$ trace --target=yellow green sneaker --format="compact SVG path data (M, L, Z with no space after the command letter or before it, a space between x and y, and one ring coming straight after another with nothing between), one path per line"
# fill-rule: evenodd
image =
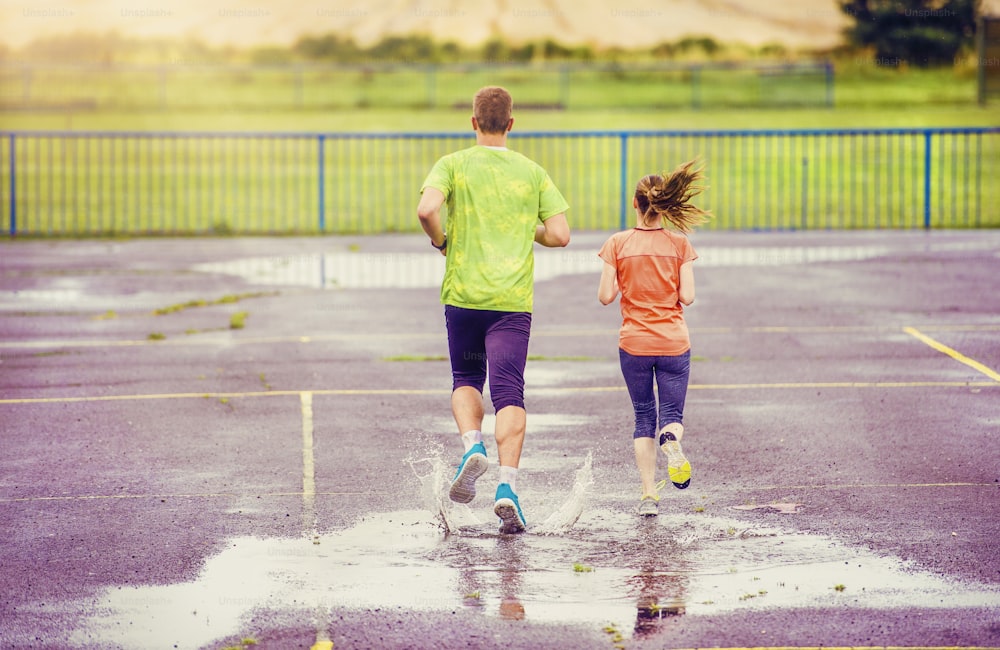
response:
M666 431L661 433L659 441L661 450L666 454L668 461L668 474L671 481L677 489L683 489L689 486L691 477L691 467L689 462L684 455L681 446L680 442L671 431Z
M637 510L638 514L642 516L658 516L659 491L665 486L667 480L661 480L656 485L653 493L644 493L641 498Z

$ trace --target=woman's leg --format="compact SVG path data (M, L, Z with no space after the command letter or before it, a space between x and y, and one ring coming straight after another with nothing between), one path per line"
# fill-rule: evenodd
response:
M633 439L636 463L640 476L642 488L642 496L657 496L655 475L657 458L657 450L655 438L643 437Z
M632 355L620 348L620 361L622 373L632 402L635 416L635 428L633 434L635 458L642 485L643 494L655 495L656 446L655 442L656 430L656 404L653 383L653 362L656 357L642 357Z
M668 425L676 423L683 424L683 417L690 372L690 351L677 356L665 356L657 357L654 369L659 399L659 429L661 430Z
M690 485L691 467L681 448L680 441L683 436L683 415L690 371L690 350L681 355L658 357L655 369L657 388L660 402L659 411L659 424L660 428L659 445L668 458L668 474L675 487L682 489Z

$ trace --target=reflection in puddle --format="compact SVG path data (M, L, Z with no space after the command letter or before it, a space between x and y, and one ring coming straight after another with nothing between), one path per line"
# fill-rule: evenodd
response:
M336 253L262 257L200 264L193 267L196 272L217 273L239 276L252 283L327 288L429 288L440 286L445 262L441 256L425 253L380 253L340 252ZM820 262L853 261L874 258L891 252L891 248L879 246L748 247L706 247L699 249L699 266L771 266ZM538 250L535 255L535 278L539 282L563 275L600 272L600 261L595 251L554 251Z
M412 462L421 482L424 509L370 514L348 529L320 535L318 545L309 538L279 539L236 538L207 562L196 581L175 585L112 589L99 598L90 626L76 632L78 642L95 639L122 647L197 647L251 628L262 612L294 612L300 621L315 621L317 638L337 638L331 610L393 608L417 611L474 611L504 619L565 623L612 629L625 638L653 634L673 616L694 616L738 610L839 606L884 608L905 607L1000 607L1000 593L994 588L957 583L929 573L909 570L902 563L822 537L756 526L726 517L666 511L657 518L638 518L627 501L605 494L598 505L590 493L592 481L589 455L563 492L522 493L530 531L520 536L500 536L487 498L480 496L470 506L451 504L443 494L451 470L439 457Z

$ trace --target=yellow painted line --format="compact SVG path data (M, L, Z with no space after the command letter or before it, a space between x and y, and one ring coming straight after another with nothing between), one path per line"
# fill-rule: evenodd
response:
M799 389L888 388L985 388L1000 387L1000 383L983 381L977 382L918 381L911 382L793 382L771 383L721 384L690 384L688 390L759 390L776 389L780 390ZM624 386L599 386L597 387L537 388L532 390L533 394L544 393L610 392L619 392L627 390Z
M193 493L171 494L123 494L101 495L73 495L22 497L0 497L0 502L8 503L19 502L71 501L104 500L153 499L213 499L222 498L226 499L260 497L291 497L300 498L304 496L304 492L273 492L269 493ZM350 492L314 492L314 496L349 496L378 495L384 493L377 491L370 491L364 492L352 491Z
M951 348L929 337L912 327L904 327L903 331L918 339L932 348L972 368L996 381L1000 382L1000 373L975 360L970 358Z
M982 324L984 325L922 325L921 329L925 331L940 331L947 332L951 331L962 332L977 332L1000 331L1000 324L994 325Z
M274 337L265 337L197 338L193 337L177 338L168 338L160 340L135 339L125 340L50 340L4 341L0 342L0 349L71 348L157 346L165 347L172 346L230 345L294 343L307 343L327 341L351 341L369 339L376 340L402 340L443 339L444 335L436 333L399 333L395 334L314 335L301 335Z
M881 646L764 646L730 647L715 648L714 650L1000 650L1000 647L994 646L892 646L879 645ZM679 648L676 650L705 650L702 648Z
M904 382L816 382L737 384L698 384L690 385L688 389L697 390L736 390L759 389L802 389L873 388L915 388L938 387L959 387L963 388L972 387L1000 387L1000 382L972 382L922 381Z
M980 488L996 488L996 483L980 483L950 482L948 483L915 483L911 484L899 483L886 483L830 485L818 484L792 485L780 485L743 487L739 488L744 491L761 490L808 490L878 489L923 488L973 487Z
M101 495L70 495L23 497L0 497L0 503L35 502L57 502L113 500L157 500L180 499L227 499L250 498L304 498L305 492L272 492L268 493L195 493L173 494L123 494ZM818 491L867 489L970 488L981 488L996 489L996 483L920 483L848 484L836 485L832 484L752 486L712 487L713 491L746 493L747 491L800 490L814 490ZM347 496L367 496L385 495L383 491L345 491L343 492L313 492L313 497L328 496L342 497Z
M198 399L274 397L300 396L304 391L298 390L272 390L270 391L244 392L215 392L117 395L39 398L10 398L0 399L0 404L34 404L141 400ZM450 389L321 389L306 391L316 395L416 395L451 394Z
M383 340L444 340L444 331L440 332L348 333L262 337L205 337L188 336L154 341L146 339L118 340L46 340L0 341L0 349L31 349L166 346L194 346L226 344L231 345L259 345L289 343L307 344L337 341ZM758 334L776 334L873 333L898 331L898 326L755 326L751 327L691 327L691 333L696 335L753 333ZM532 332L532 337L570 337L617 336L618 329L595 329L537 330ZM920 329L931 332L942 331L992 332L1000 330L1000 324L983 324L979 325L922 325Z
M185 399L220 399L301 396L303 392L324 396L407 395L450 395L451 389L317 389L308 391L296 390L277 390L250 392L218 392L108 395L31 398L0 398L0 404L40 404ZM903 382L803 382L724 384L689 384L689 390L761 390L871 388L883 389L918 388L1000 388L1000 379L996 381L963 382L933 381ZM608 392L622 392L626 390L624 385L608 386L568 387L541 387L528 389L534 394L566 394Z

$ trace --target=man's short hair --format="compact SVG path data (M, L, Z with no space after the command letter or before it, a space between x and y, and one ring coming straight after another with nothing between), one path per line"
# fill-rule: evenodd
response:
M512 113L512 97L506 89L496 86L487 86L477 92L474 99L474 115L478 123L481 132L489 134L498 134L506 132Z

